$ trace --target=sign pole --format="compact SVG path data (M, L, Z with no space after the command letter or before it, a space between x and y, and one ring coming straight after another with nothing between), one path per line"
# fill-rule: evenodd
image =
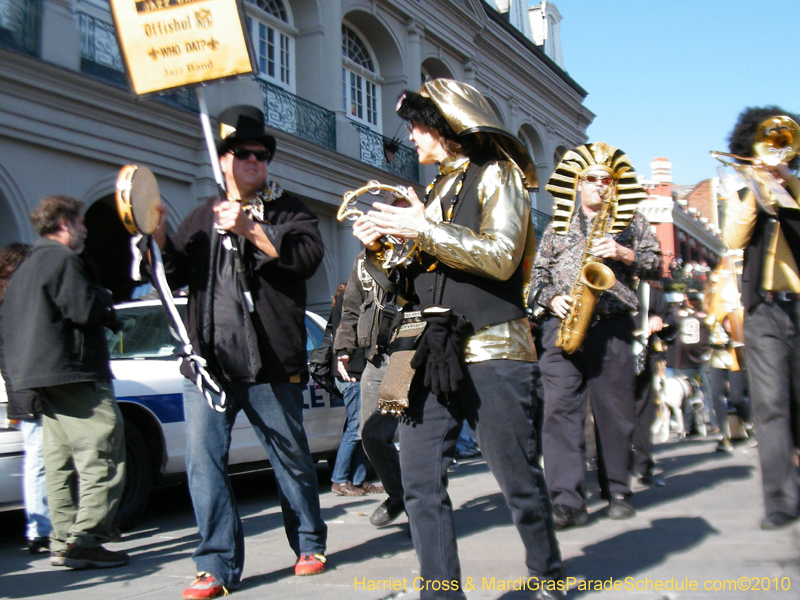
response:
M195 87L200 113L200 119L211 163L212 168L216 182L222 190L226 190L219 163L219 159L214 141L209 117L207 104L202 86Z

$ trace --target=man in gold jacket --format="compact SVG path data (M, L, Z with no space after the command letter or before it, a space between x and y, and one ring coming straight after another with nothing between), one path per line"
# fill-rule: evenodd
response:
M485 98L473 87L452 80L438 79L425 83L419 92L406 92L398 106L398 115L406 120L421 164L438 164L438 174L428 188L424 204L410 189L410 206L405 208L381 204L354 224L354 233L372 252L381 234L416 240L422 252L407 270L427 324L415 356L418 368L400 431L400 457L405 500L415 548L420 561L420 599L465 599L456 540L452 503L447 492L448 468L455 456L456 440L465 419L475 430L480 448L506 500L524 547L529 578L525 581L535 600L563 598L563 569L545 482L539 462L535 416L538 403L533 386L534 346L526 316L524 299L530 276L534 243L527 187L535 185L535 168L525 148L499 121ZM398 363L393 355L386 378Z
M790 154L774 167L740 171L748 185L728 201L722 240L730 249L744 249L744 264L741 290L744 309L744 331L750 393L756 424L766 514L760 528L769 530L783 527L797 519L799 495L797 470L794 461L798 440L797 422L800 417L800 277L798 273L800 258L800 182L794 172L800 160ZM777 107L747 108L741 115L729 139L731 153L753 157L757 131L765 127L796 142L800 133L796 125L798 117L789 115L790 119L780 119L788 113ZM790 118L796 122L793 130Z

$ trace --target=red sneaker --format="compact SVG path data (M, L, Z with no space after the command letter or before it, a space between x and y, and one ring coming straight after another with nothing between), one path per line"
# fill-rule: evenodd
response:
M306 576L317 575L323 573L325 569L326 557L322 554L302 554L297 560L295 566L295 575L300 576Z
M199 572L194 582L183 591L183 600L204 600L216 598L220 596L226 596L229 594L228 590L215 579L214 576L206 572Z

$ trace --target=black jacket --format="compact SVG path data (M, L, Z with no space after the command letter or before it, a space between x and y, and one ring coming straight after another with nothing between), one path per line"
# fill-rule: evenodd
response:
M264 232L278 251L279 257L269 257L241 236L239 240L246 280L255 306L254 314L247 311L229 251L224 248L223 237L213 234L215 200L197 208L185 218L175 235L168 239L163 254L165 268L170 285L174 289L189 285L188 316L188 332L195 349L208 360L212 370L223 382L251 382L268 383L286 381L298 376L303 383L308 380L305 324L306 282L315 272L322 260L324 248L318 226L318 219L299 198L284 191L282 196L264 205ZM212 239L216 240L213 290L213 299L208 296L209 271ZM181 372L188 374L185 364Z
M59 242L42 237L34 246L30 257L19 268L10 281L2 304L7 376L11 383L10 391L16 391L78 382L112 380L104 323L111 325L116 322L111 293L90 283L82 261L71 249Z
M6 387L8 403L7 408L7 418L13 420L32 420L38 418L42 413L42 409L41 394L36 390L22 390L15 392L10 390L10 381L7 376L5 361L4 342L2 320L2 304L0 304L0 370Z
M341 380L338 370L338 356L348 355L349 359L347 371L350 376L359 380L364 370L366 363L364 348L356 347L350 351L334 352L332 358L332 362L331 366L332 372L337 379ZM326 329L326 341L331 344L334 349L336 348L336 340L342 331L341 335L346 335L351 334L355 338L355 331L340 330L340 325L343 320L343 306L347 289L346 289L336 300L333 306Z

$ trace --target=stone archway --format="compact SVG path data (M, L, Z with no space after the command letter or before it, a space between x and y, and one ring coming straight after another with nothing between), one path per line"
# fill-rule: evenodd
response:
M10 172L0 163L0 249L13 242L26 243L33 243L35 236L28 217L31 208L25 202L23 193Z
M495 99L485 96L488 102L496 114L501 123L505 126L507 126L507 121L503 112L499 104Z
M0 191L0 248L4 247L15 242L21 242L27 237L23 235L15 214L10 204Z
M394 31L381 20L380 16L359 8L355 8L344 15L344 24L348 25L362 37L367 42L374 54L378 64L376 73L383 81L381 85L381 119L384 136L392 138L400 130L402 123L395 111L396 102L400 95L406 89L408 79L405 70L405 62L398 39Z
M437 57L429 57L424 59L421 65L422 71L422 81L425 82L425 75L431 79L445 78L450 79L455 79L455 77L452 70L444 61Z
M131 277L132 254L130 243L132 237L125 228L118 215L114 195L106 195L93 203L85 212L85 224L88 231L84 250L81 257L86 264L92 279L111 291L115 302L130 300L132 291L141 283L133 281Z

